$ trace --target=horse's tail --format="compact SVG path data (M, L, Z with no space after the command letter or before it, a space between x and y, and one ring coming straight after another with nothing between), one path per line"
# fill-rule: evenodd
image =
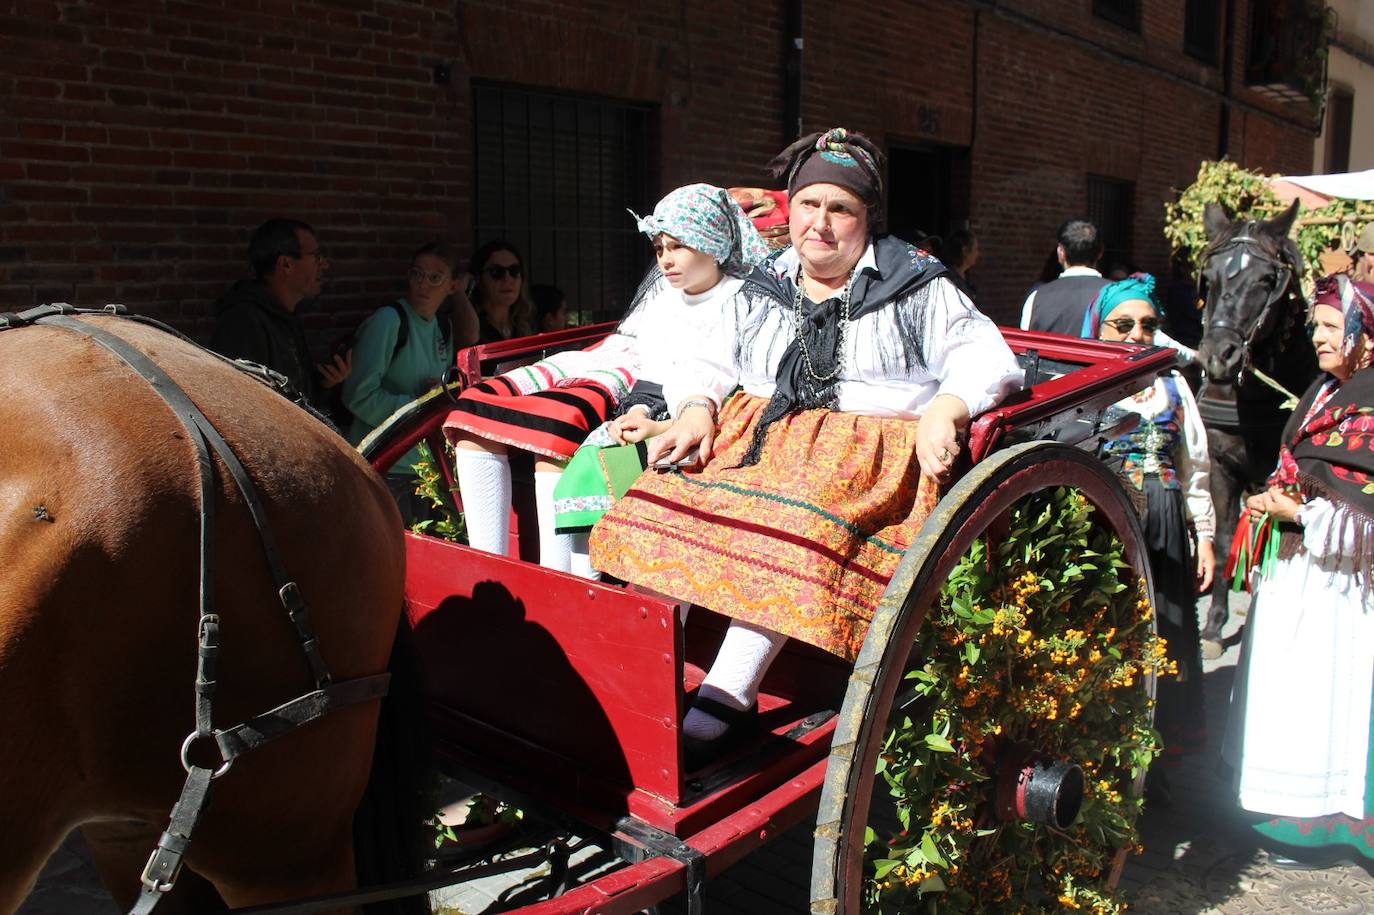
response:
M354 848L359 885L364 887L421 876L434 848L431 832L424 822L434 814L434 767L430 737L425 722L422 689L411 643L411 635L403 612L392 651L390 666L391 677L389 694L382 700L370 779L354 819ZM429 915L428 893L400 900L364 906L367 915Z

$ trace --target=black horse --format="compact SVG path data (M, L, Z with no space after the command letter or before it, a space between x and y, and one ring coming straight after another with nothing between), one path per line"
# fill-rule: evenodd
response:
M1305 334L1305 306L1300 285L1304 261L1289 233L1297 213L1297 201L1274 219L1232 222L1219 204L1207 204L1203 220L1209 242L1202 259L1206 301L1199 358L1206 376L1198 401L1207 436L1211 460L1210 488L1217 516L1216 548L1218 563L1207 621L1201 632L1205 656L1214 657L1221 653L1220 632L1228 617L1228 584L1222 571L1239 515L1241 496L1246 489L1259 487L1275 467L1282 432L1293 403L1317 374L1316 355Z

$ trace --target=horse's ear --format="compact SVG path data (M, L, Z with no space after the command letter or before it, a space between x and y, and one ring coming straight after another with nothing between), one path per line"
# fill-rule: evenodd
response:
M1203 223L1206 234L1209 241L1214 241L1230 228L1232 224L1224 208L1218 202L1210 202L1205 205L1203 212Z
M1299 201L1295 198L1284 212L1262 224L1261 231L1273 238L1278 239L1287 238L1297 215L1299 207Z

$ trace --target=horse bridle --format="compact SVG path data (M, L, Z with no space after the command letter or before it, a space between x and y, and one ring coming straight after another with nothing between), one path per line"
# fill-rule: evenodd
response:
M195 448L199 474L200 538L199 577L198 662L195 686L195 727L182 743L180 758L188 776L166 827L141 874L142 891L128 915L148 915L173 886L180 872L193 831L205 809L213 781L226 773L237 757L324 715L330 711L380 698L388 692L390 673L334 682L322 656L299 585L288 575L270 530L258 491L236 455L203 413L162 369L124 340L74 316L79 315L116 315L163 330L196 345L182 334L154 320L125 313L121 305L98 309L78 309L61 302L14 314L0 314L0 331L31 325L57 327L83 335L114 354L148 382L181 423ZM217 729L213 723L213 698L216 688L215 672L220 648L220 619L214 608L215 555L213 533L215 488L214 452L224 464L249 510L279 599L294 628L316 688L236 726ZM206 741L216 745L221 759L217 765L201 766L189 759L193 744ZM212 354L264 381L279 382L281 377L251 363L242 363Z
M1227 260L1225 268L1227 278L1234 277L1247 266L1251 258L1267 263L1273 267L1275 279L1272 291L1261 310L1260 314L1247 333L1226 318L1210 316L1203 335L1214 330L1233 336L1241 342L1242 348L1241 362L1233 383L1239 385L1245 372L1252 369L1252 348L1255 337L1267 323L1273 306L1287 295L1293 272L1291 265L1270 255L1262 249L1260 239L1247 234L1241 234L1230 239L1209 254L1209 259L1236 248Z

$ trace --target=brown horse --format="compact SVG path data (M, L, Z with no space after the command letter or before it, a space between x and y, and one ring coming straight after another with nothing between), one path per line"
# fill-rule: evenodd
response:
M11 913L25 897L43 863L71 828L82 826L115 900L127 908L140 888L139 876L186 778L178 758L182 741L193 730L198 618L199 479L194 453L182 426L146 380L93 341L68 330L40 325L0 331L0 668L0 788L5 824L0 831L0 913ZM326 662L337 681L386 671L403 599L404 565L401 520L384 484L338 435L284 397L215 356L173 335L124 319L86 316L80 320L121 337L155 361L209 418L254 479L283 561L306 599ZM355 887L352 821L368 779L378 721L377 700L331 712L240 758L218 780L189 849L181 882L158 911L205 910L184 896L208 881L228 905L239 907ZM233 726L314 688L300 647L265 564L262 546L241 497L218 462L214 528L219 571L213 586L222 640L214 714L217 727Z

